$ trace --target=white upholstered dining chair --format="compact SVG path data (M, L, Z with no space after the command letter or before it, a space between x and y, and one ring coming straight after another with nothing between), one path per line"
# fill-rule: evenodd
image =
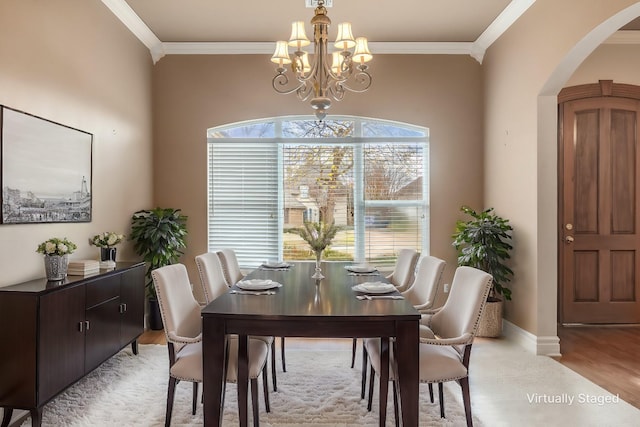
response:
M387 279L401 292L405 291L413 282L416 263L419 256L418 252L415 249L405 248L399 251L393 272L387 276Z
M227 283L224 277L223 270L218 253L205 253L195 257L195 260L199 275L206 304L210 303L218 297L228 291ZM271 364L273 388L277 392L277 384L275 360L275 341L273 336L252 336L252 338L263 340L271 349Z
M401 293L418 311L424 311L432 308L442 277L446 263L444 260L430 255L424 255L419 258L416 265L414 280L407 290ZM362 365L362 375L361 398L364 398L368 363L367 349L363 346ZM432 386L429 384L430 398L433 403L433 395Z
M225 248L216 252L219 257L223 270L224 276L228 286L232 286L244 278L244 274L242 272L234 250L229 248ZM283 372L286 372L285 347L285 338L280 336L281 346L281 359ZM274 374L275 379L275 370L273 370Z
M202 362L202 343L200 307L191 290L191 285L185 266L181 264L173 264L153 270L151 274L159 303L169 354L169 376L165 425L170 427L176 385L181 381L193 382L193 393L192 414L195 414L197 406L198 383L202 382L203 375ZM259 425L257 379L262 371L263 377L266 412L270 411L265 367L268 351L267 346L263 340L249 339L249 376L251 385L254 425ZM229 353L226 377L227 382L237 382L237 365L238 339L227 338L227 344Z
M419 380L423 383L438 383L441 417L445 418L442 383L449 381L457 381L461 386L467 426L473 426L472 418L469 385L469 366L472 346L480 318L488 296L492 281L492 276L485 272L471 267L461 266L456 269L448 299L442 307L433 310L423 317L420 334L419 357ZM373 370L369 390L369 408L372 400L374 372L380 372L380 339L366 339L365 346ZM398 418L396 377L397 373L394 354L395 348L391 346L389 378L393 383L396 423Z
M401 292L407 289L414 279L414 272L419 253L414 249L406 248L399 251L394 269L386 278L391 283ZM352 349L351 368L354 368L357 346L357 338L353 338Z
M442 277L446 264L445 260L429 255L424 255L419 258L416 265L414 281L406 290L400 293L419 311L428 310L432 308Z
M238 262L237 257L234 250L228 248L217 251L218 256L223 270L224 277L229 288L244 278L244 274L242 272Z

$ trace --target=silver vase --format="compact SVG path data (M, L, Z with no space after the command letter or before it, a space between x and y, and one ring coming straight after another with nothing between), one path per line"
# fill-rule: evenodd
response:
M47 280L52 281L59 281L64 280L67 275L68 265L68 255L44 255L44 261L46 276Z

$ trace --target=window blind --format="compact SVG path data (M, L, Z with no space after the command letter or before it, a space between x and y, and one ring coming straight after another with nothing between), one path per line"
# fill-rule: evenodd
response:
M266 142L226 142L209 144L209 251L225 248L231 248L235 250L239 262L242 267L254 267L266 260L278 258L279 231L278 218L279 185L277 172L278 154L277 144Z
M397 123L349 117L329 120L322 123L304 118L279 118L209 129L209 251L229 247L235 249L242 267L252 268L267 260L278 259L282 260L313 259L308 245L288 229L302 226L304 221L333 221L342 228L325 255L326 259L373 263L376 267L393 265L400 248L412 248L428 254L429 193L428 182L428 135L425 129Z

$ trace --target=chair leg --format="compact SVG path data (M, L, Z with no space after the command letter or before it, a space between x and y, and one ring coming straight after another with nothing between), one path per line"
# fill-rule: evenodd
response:
M268 390L268 382L267 369L266 365L265 365L262 370L263 381L263 391L265 403L265 409L268 414L270 411L269 393Z
M444 398L443 393L443 383L439 381L438 386L438 392L439 398L440 410L441 418L445 418Z
M192 415L196 415L197 405L198 387L199 383L197 382L193 382L193 392L192 411Z
M250 379L251 394L253 414L253 421L254 427L259 427L259 421L258 398L258 389L257 378Z
M271 367L272 375L273 387L273 391L276 392L277 390L276 366L276 356L275 337L271 344Z
M400 427L399 405L398 398L398 392L397 383L396 381L392 381L393 393L394 411L395 427Z
M370 412L372 408L373 391L374 387L375 379L375 371L372 364L371 366L370 364L369 383L369 388L368 401L367 410Z
M169 427L170 426L172 411L174 400L175 388L178 380L172 377L169 378L167 397L167 402L165 422L165 427Z
M430 400L431 403L434 403L434 398L433 387L432 383L428 383L428 387Z
M285 337L281 337L281 355L283 372L286 372L285 352Z
M9 408L5 407L4 410L3 417L2 421L0 425L3 427L8 427L13 413L13 408Z
M363 344L362 370L361 377L362 377L361 382L361 399L364 399L365 397L366 379L367 375L368 359L368 353L366 349Z
M469 381L468 376L459 380L462 389L463 399L465 410L466 419L467 427L473 427L470 398Z
M357 346L357 338L353 338L352 345L352 353L351 364L351 368L354 368L356 354Z

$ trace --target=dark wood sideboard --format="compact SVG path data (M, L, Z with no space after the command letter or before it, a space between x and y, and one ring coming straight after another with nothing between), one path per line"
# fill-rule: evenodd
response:
M41 425L43 408L45 404L130 343L133 351L137 355L137 339L144 331L144 262L118 262L114 269L89 276L68 276L64 281L50 282L43 278L0 288L0 400L0 407L4 408L3 427L9 423L14 408L30 410L33 426Z

